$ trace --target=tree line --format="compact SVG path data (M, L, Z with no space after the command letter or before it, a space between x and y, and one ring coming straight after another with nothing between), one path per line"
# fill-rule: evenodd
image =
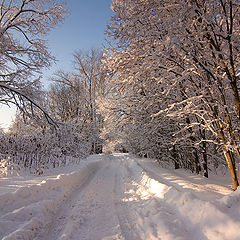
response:
M239 89L240 57L239 53L240 45L240 16L238 0L212 0L208 1L200 0L159 1L154 0L114 0L112 6L114 14L106 30L109 38L109 45L105 49L106 58L104 62L106 70L109 74L108 83L111 93L108 99L103 100L106 106L109 126L113 132L117 131L122 140L121 144L130 151L144 156L148 156L167 161L171 160L172 164L177 168L186 167L198 173L203 172L204 176L208 177L208 171L212 166L227 165L231 173L234 190L239 186L238 174L240 153L239 148L239 140L240 106ZM115 134L108 137L114 139Z

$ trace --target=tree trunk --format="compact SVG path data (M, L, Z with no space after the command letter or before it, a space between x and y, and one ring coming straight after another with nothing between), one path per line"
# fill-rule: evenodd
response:
M207 153L205 148L204 147L203 156L203 165L204 177L208 178L208 172L207 157Z
M174 165L175 169L179 169L180 167L179 163L177 159L177 154L176 149L174 144L173 146L172 154L174 161Z
M220 139L222 140L223 144L223 150L226 161L228 165L229 170L232 178L233 184L233 189L236 190L239 185L238 177L237 172L235 166L235 162L234 153L229 149L227 149L226 144L227 141L226 140L224 131L222 126L218 118L218 113L216 109L214 112L215 117L216 117L215 121L219 131ZM227 130L231 138L233 135L230 133L232 133L231 124L231 120L229 117L227 109L225 109L226 115ZM232 138L230 139L233 140ZM224 98L223 99L224 101Z
M224 149L224 153L226 160L227 161L230 172L232 178L233 184L233 190L236 190L239 185L239 183L236 170L235 165L235 161L234 156L232 151Z
M196 167L196 173L199 174L200 174L201 170L201 166L199 161L199 157L196 149L194 147L193 151L194 159Z
M203 165L204 177L208 178L208 171L207 156L207 145L206 141L204 141L202 142L203 152ZM201 137L202 135L203 140L207 140L206 139L205 129L201 130L203 131L200 131Z

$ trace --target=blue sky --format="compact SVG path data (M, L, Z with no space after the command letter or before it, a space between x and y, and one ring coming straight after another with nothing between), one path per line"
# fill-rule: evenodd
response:
M106 26L110 19L111 13L110 4L111 6L111 0L66 0L67 7L70 11L70 15L67 16L63 24L58 25L56 28L51 31L48 37L49 43L49 48L52 54L57 58L58 62L52 66L50 70L45 71L44 78L48 78L52 73L60 69L68 71L72 69L73 53L77 50L87 50L93 48L101 48L105 38L104 33Z
M66 18L63 24L58 25L51 31L47 37L50 52L59 60L49 69L43 70L43 82L46 87L48 84L47 80L52 74L58 70L63 70L68 71L72 70L73 53L77 50L88 50L92 48L101 48L105 38L104 33L106 26L110 19L111 13L110 4L111 6L111 0L65 0L68 9L70 13ZM9 109L8 107L0 106L0 126L4 128L8 127L14 115L14 108Z

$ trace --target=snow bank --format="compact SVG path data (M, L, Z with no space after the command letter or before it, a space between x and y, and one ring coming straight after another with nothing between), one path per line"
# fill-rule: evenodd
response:
M223 240L239 240L240 238L239 230L240 224L240 188L236 191L228 195L214 201L204 201L203 199L199 199L192 191L179 189L170 184L160 182L151 177L146 171L142 169L141 186L145 186L143 190L139 189L142 196L146 196L146 189L150 193L159 198L167 204L171 205L171 206L179 217L188 225L191 231L196 231L196 239Z
M99 168L102 163L101 161L95 161L83 166L79 171L66 174L59 175L54 179L48 179L37 185L33 185L28 187L23 187L14 192L7 193L0 196L0 239L7 240L14 240L18 239L27 240L32 240L37 234L40 231L50 224L52 219L63 201L66 200L66 196L70 194L76 189L81 187Z

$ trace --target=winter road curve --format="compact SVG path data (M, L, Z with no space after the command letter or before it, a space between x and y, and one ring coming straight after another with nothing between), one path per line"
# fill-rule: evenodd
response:
M142 169L135 161L130 159L127 155L106 155L105 164L88 176L84 183L69 196L63 203L56 214L51 224L34 239L41 240L103 240L124 239L129 240L162 239L187 240L198 239L197 235L201 237L201 233L196 234L196 228L185 221L183 217L170 205L166 203L153 193L149 191L149 187L142 183ZM200 239L205 240L204 236Z
M55 176L47 177L41 182L30 185L26 185L14 191L0 194L0 239L5 240L194 240L239 240L240 214L240 189L234 192L229 188L212 180L207 180L198 175L190 174L185 171L175 171L171 169L162 168L151 159L139 159L127 154L114 154L110 155L95 155L90 157L74 167L74 171L61 173Z

